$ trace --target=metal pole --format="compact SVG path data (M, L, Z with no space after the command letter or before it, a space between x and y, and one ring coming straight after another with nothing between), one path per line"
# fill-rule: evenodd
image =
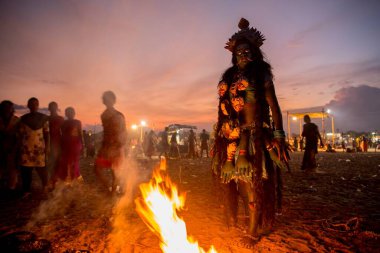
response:
M322 108L322 137L325 143L325 135L324 120L324 108Z
M299 135L301 139L302 137L302 127L301 116L299 119Z
M334 117L331 116L332 130L332 141L334 147L335 145L335 141L334 143L335 137L335 130L334 121Z
M287 110L287 126L288 130L287 128L288 132L288 142L290 142L290 122L289 117L289 113Z

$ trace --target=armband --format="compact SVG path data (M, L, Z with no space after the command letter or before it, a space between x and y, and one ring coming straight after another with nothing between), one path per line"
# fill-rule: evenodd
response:
M245 150L241 149L240 151L239 149L239 155L246 155L247 154L247 150Z

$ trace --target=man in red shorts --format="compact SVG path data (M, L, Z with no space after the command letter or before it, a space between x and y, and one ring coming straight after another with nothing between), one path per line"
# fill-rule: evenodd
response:
M98 178L104 186L104 187L109 188L109 182L104 174L103 169L111 169L112 180L110 188L112 192L116 192L119 181L120 166L122 166L125 156L126 135L127 135L124 115L115 109L114 105L116 101L116 95L111 91L104 92L102 97L104 106L106 106L106 110L101 115L101 119L103 127L103 136L102 145L98 153L95 164L95 172Z

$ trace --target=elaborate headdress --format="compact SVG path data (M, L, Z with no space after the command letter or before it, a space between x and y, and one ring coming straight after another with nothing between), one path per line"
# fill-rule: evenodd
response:
M254 45L258 47L260 47L265 39L263 34L255 28L249 28L249 21L244 18L242 18L239 22L238 26L241 30L233 35L226 44L225 48L232 52L234 51L236 44L237 41L241 39L245 39L247 40Z

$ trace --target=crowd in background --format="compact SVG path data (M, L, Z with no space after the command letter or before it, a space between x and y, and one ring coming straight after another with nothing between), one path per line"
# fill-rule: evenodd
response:
M70 181L81 178L79 167L79 161L84 144L82 130L81 122L75 118L75 109L71 107L65 109L66 120L58 114L58 106L56 102L49 103L50 116L44 114L39 112L39 100L33 97L28 100L27 105L29 112L19 117L15 116L14 105L10 100L1 101L0 108L0 173L1 187L12 191L16 189L19 183L25 197L31 194L32 174L34 169L37 173L41 181L43 191L47 192L49 187L53 187L58 180L68 180Z
M106 167L113 167L116 163L120 164L120 160L134 147L144 157L150 159L163 156L169 159L209 157L210 136L204 129L198 136L192 129L184 139L185 145L179 145L177 141L178 137L176 132L168 134L168 128L157 134L152 130L146 132L143 138L134 144L130 138L127 142L124 117L112 107L117 97L111 92L104 92L103 101L107 108L102 115L102 122L104 130L100 141L98 136L82 129L81 121L75 119L75 108L67 107L64 111L66 118L59 115L58 104L53 101L48 104L49 115L39 112L39 100L33 96L27 102L28 112L19 117L15 115L14 104L8 100L2 101L0 105L0 189L5 189L14 192L20 188L25 198L30 195L34 169L37 173L41 182L41 191L47 192L53 189L58 181L69 182L76 180L82 180L79 163L81 156L95 158L95 172L100 180L105 184L101 168ZM115 121L120 121L121 129L115 129ZM125 137L122 141L117 139L119 135ZM122 150L120 154L115 154L115 150ZM125 142L130 144L124 147ZM117 141L121 144L116 145Z

